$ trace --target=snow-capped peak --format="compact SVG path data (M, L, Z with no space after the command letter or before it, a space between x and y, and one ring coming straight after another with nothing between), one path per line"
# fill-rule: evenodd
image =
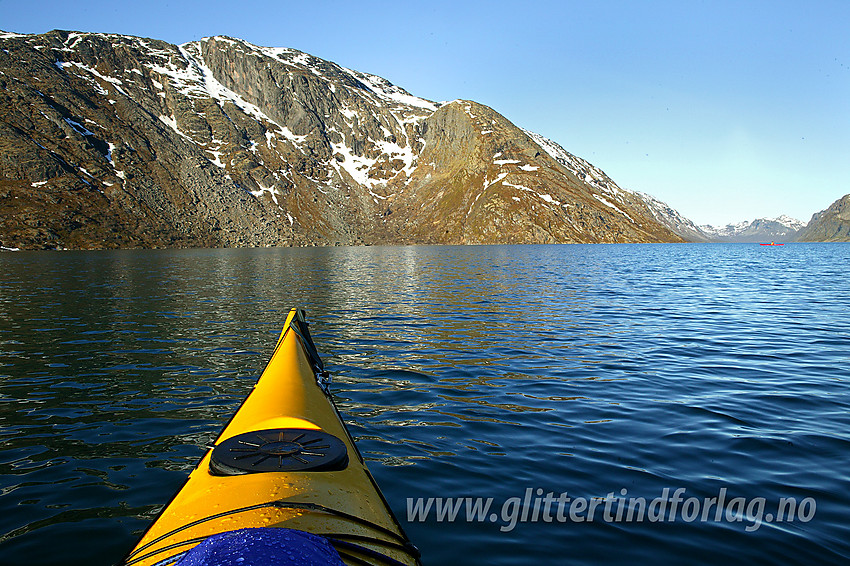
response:
M781 215L773 220L794 230L798 230L804 227L806 223L802 221L786 215Z

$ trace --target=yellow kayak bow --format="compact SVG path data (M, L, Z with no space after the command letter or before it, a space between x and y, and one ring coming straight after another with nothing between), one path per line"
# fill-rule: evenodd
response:
M168 566L190 555L194 547L218 535L243 529L269 528L301 531L327 539L345 564L419 565L419 551L412 545L394 516L353 441L327 389L327 376L309 333L303 310L291 309L269 363L254 388L186 482L146 532L124 562L125 566Z

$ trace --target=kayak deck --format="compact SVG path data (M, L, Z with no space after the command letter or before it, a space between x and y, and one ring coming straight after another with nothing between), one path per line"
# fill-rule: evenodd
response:
M252 391L183 486L125 560L126 566L163 566L176 562L190 549L212 535L248 527L279 527L295 529L327 538L347 564L419 564L418 554L389 508L356 447L327 391L316 379L324 373L301 311L291 310L270 361Z

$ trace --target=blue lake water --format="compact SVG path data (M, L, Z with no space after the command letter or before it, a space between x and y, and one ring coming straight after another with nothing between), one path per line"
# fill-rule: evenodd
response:
M289 307L306 307L315 341L334 379L333 391L351 431L391 506L429 565L606 564L838 564L850 562L850 244L797 244L782 246L697 244L180 250L0 253L0 564L115 564L174 493L247 393L265 365ZM472 508L491 500L486 512L466 516L466 499ZM432 498L428 516L407 513Z

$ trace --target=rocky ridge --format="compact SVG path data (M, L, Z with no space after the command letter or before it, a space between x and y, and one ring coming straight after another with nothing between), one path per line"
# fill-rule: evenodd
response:
M656 221L669 229L686 240L692 242L705 242L710 241L711 237L705 231L705 226L699 227L691 220L683 216L676 210L665 203L648 194L637 192L635 194L643 199Z
M845 242L850 241L850 193L837 200L825 210L813 215L807 226L798 233L797 241L804 242Z
M622 189L597 168L541 136L520 129L492 109L471 101L436 103L418 98L377 76L357 72L293 49L259 47L237 39L218 36L178 46L155 40L125 36L54 31L43 35L0 34L0 246L23 248L74 248L308 245L321 244L633 242L683 241L670 227L660 223L645 197Z

